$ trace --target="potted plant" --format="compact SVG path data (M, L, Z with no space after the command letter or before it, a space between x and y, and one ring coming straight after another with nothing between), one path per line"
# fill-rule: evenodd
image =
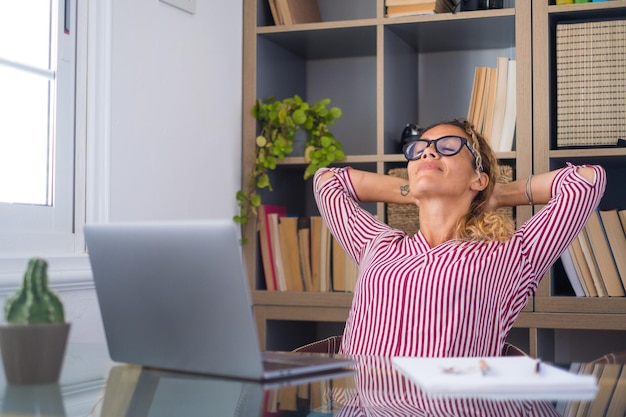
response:
M40 258L31 258L28 263L21 287L14 294L7 298L5 305L5 323L0 326L0 346L6 379L11 384L39 384L52 383L58 380L64 356L70 325L65 322L63 305L58 295L48 288L47 269L47 262Z
M337 141L329 130L329 125L334 124L335 120L341 117L342 111L337 107L328 108L331 99L324 99L311 105L296 95L282 100L271 97L264 101L258 99L253 109L253 115L260 123L260 132L255 141L256 147L256 158L248 179L248 184L246 189L238 191L236 197L240 210L238 215L234 219L237 223L246 224L251 217L256 217L258 208L262 203L259 191L265 189L272 191L269 175L269 171L275 169L278 162L293 152L293 141L298 131L302 129L307 133L307 139L305 143L304 159L307 164L303 177L308 180L318 169L345 158L341 143Z

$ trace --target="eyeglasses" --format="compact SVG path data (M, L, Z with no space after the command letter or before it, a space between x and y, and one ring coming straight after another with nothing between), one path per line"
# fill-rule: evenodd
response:
M480 169L482 172L482 167L481 158L465 138L456 136L445 136L440 138L431 140L425 139L418 139L407 143L403 148L403 152L407 160L411 161L419 159L427 148L434 143L436 152L442 156L453 156L459 153L465 144L474 157L475 167Z

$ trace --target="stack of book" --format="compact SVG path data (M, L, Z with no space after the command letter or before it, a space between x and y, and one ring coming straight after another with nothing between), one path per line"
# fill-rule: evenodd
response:
M516 105L516 61L505 57L497 57L496 67L475 67L474 79L468 112L468 119L474 126L488 141L493 150L497 152L512 151L515 132L517 110Z
M327 226L320 216L302 217L289 217L285 206L263 205L258 209L258 233L266 287L270 291L352 292L356 283L358 272L356 264L332 236Z
M585 297L621 297L625 296L626 280L626 221L626 210L611 209L607 210L594 211L584 228L568 248L560 257L566 274L576 296Z
M396 17L414 15L419 15L451 12L455 9L456 5L453 0L385 0L386 12L386 17Z
M320 22L321 18L319 7L317 0L268 0L270 8L275 24L276 25L289 25L296 24Z
M626 78L623 71L626 66L626 20L621 19L556 24L556 39L557 147L571 147L616 145L618 138L623 137L626 127Z

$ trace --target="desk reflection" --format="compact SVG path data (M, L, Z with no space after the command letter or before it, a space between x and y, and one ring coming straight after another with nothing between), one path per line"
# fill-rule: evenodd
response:
M52 384L30 385L16 385L8 384L5 388L3 400L0 415L5 416L13 416L15 417L33 415L37 416L58 417L66 417L63 399L60 387L57 382Z
M210 378L145 369L133 366L116 366L110 369L100 413L100 417L142 417L179 416L183 417L208 416L262 416L265 389L262 384L245 381Z
M522 417L603 416L611 406L626 407L626 373L621 379L622 365L583 364L570 371L593 374L598 378L600 389L594 401L538 401L514 399L469 399L429 397L414 384L392 367L390 358L372 357L357 357L354 372L349 375L321 377L312 382L282 382L277 385L171 373L124 365L111 368L100 413L101 417L221 416L270 417L306 416L310 417L333 416L340 417L373 416L491 417L498 416ZM617 401L610 401L613 395Z
M444 398L430 397L423 392L414 384L392 367L390 358L374 357L359 358L354 379L354 395L343 395L348 399L336 416L344 417L367 416L419 416L446 417L457 416L488 417L501 416L520 417L524 416L545 417L557 417L561 415L552 403L547 401L509 400L493 400L477 398Z

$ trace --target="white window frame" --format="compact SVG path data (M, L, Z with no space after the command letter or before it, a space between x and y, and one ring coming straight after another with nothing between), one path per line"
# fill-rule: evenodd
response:
M73 227L71 233L56 242L49 240L50 235L8 234L0 231L0 298L20 284L28 258L35 256L45 257L49 262L49 279L52 286L67 288L93 288L90 265L86 254L83 230L85 222L106 222L109 218L109 191L110 73L110 38L111 0L71 0L71 12L76 42L76 76L74 139L74 182Z

